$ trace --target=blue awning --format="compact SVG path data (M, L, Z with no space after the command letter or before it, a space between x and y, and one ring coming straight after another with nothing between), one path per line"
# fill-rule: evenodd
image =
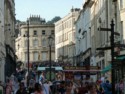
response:
M55 67L55 70L59 70L62 71L64 69L61 67Z
M109 65L104 68L101 72L101 73L105 73L111 70L112 66L110 63Z
M39 67L38 66L37 71L42 71L47 70L45 69L50 67ZM63 69L62 67L52 67L50 68L55 68L55 70L60 71L64 70Z
M46 67L38 67L37 70L40 71L44 71Z

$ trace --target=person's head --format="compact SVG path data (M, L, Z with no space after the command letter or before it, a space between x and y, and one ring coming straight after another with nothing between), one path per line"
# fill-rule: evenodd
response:
M88 88L90 92L90 94L92 94L96 93L97 87L95 83L90 83L92 84L89 84Z
M24 83L22 81L19 85L21 90L22 89L24 88Z
M35 83L35 90L39 92L43 89L42 88L40 84L39 83Z
M106 83L109 83L109 80L106 80Z
M121 78L120 83L123 83L123 80Z

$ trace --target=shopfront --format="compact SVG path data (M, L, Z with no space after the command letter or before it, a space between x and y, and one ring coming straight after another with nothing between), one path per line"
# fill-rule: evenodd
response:
M123 80L125 76L125 56L117 56L113 63L115 63L113 65L115 66L112 66L111 62L109 65L108 65L103 69L102 69L101 73L107 75L105 76L109 75L110 77L108 78L111 78L111 74L112 70L110 69L114 68L115 78L115 83L119 82L122 78Z
M37 79L38 79L42 71L44 73L44 77L49 80L50 76L50 67L38 67L37 70ZM61 67L51 67L51 78L52 80L56 80L56 77L57 73L63 71L63 68Z
M90 78L91 75L98 75L96 74L101 72L101 71L99 67L97 66L88 66L76 67L72 66L68 66L63 68L65 69L63 70L65 74L65 80L78 80L76 79L81 80L83 80L83 77L88 78Z

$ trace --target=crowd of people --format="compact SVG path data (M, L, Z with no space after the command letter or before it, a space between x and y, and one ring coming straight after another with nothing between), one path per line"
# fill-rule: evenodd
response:
M38 81L37 81L34 79L30 79L29 82L28 87L27 89L27 84L25 80L26 79L24 79L20 81L13 76L8 79L7 80L5 91L5 93L3 94L112 94L112 85L109 80L105 79L106 80L102 80L100 79L95 82L92 81L88 82L90 81L76 80L69 81L71 80L65 81L57 81L57 82L55 85L54 83L49 81L46 79L45 78L43 74L42 73L39 77ZM124 94L124 84L123 80L120 80L115 86L116 94Z

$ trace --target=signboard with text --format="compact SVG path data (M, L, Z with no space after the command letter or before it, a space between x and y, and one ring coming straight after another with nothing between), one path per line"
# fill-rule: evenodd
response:
M65 69L63 70L99 70L101 68L98 66L84 66L80 67L72 66L67 66L63 68Z

